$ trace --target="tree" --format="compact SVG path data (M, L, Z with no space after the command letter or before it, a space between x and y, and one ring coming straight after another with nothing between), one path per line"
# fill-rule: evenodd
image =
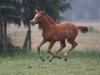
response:
M63 12L68 9L71 9L71 1L73 0L37 0L37 9L41 10L45 10L50 16L52 16L55 21L60 21L62 18L60 15L61 12Z
M38 11L43 10L47 13L52 17L54 17L52 18L56 21L60 21L62 18L60 15L60 13L65 11L65 10L73 8L71 6L71 2L74 0L21 0L23 7L22 5L23 10L23 14L24 18L23 16L24 24L29 25L30 20L32 19L35 13L35 10L40 10Z
M45 10L45 12L49 14L51 16L52 16L55 21L59 21L63 18L60 16L60 12L63 12L69 8L70 10L71 8L71 4L70 4L72 0L21 0L22 8L22 18L24 25L28 26L29 28L28 32L27 30L27 35L24 43L23 48L27 48L29 44L29 48L31 49L31 33L30 24L30 20L34 17L35 13L35 10Z
M21 22L19 21L23 21L24 25L28 27L29 27L29 29L27 33L28 35L26 36L26 40L25 42L27 43L29 43L29 47L31 48L31 35L30 20L34 17L35 13L35 10L45 10L45 12L49 14L55 21L59 21L63 18L60 15L60 13L68 9L68 8L71 9L71 1L73 0L0 0L0 28L1 26L0 30L1 28L0 36L1 38L0 39L1 43L4 43L4 45L3 45L6 53L7 45L7 38L6 40L7 32L7 23L14 23L18 25L20 25ZM24 44L25 47L27 44L25 46L25 43ZM3 38L4 37L6 38Z
M1 32L0 35L1 39L0 37L0 43L3 47L4 51L4 55L6 55L7 51L7 23L14 23L20 25L20 14L19 16L20 12L20 8L19 10L20 5L19 1L15 0L0 0L0 28L1 26L0 31Z
M36 7L35 2L36 4L36 0L21 0L22 8L21 7L22 15L22 20L25 26L27 26L29 28L27 32L27 33L24 44L23 43L23 48L29 48L31 51L31 32L30 21L34 15L35 13L34 14L35 9L34 8Z

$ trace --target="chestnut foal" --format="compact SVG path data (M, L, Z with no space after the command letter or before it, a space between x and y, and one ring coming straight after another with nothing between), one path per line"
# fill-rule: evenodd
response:
M41 12L37 12L37 14L33 17L35 18L31 20L30 23L34 25L36 24L40 24L38 25L41 26L43 30L42 34L43 38L42 42L41 42L37 48L39 55L40 59L43 61L45 61L40 54L40 47L48 41L50 42L49 46L47 50L48 53L52 55L52 56L49 61L51 62L54 57L61 59L61 57L57 55L65 46L66 48L65 39L67 39L67 41L73 46L68 50L69 51L65 53L64 56L64 60L67 61L68 56L69 52L77 46L77 42L76 44L75 39L78 33L78 28L81 32L85 33L88 32L88 27L82 26L75 26L75 25L71 23L67 23L57 24L53 21L51 17L43 11L39 11ZM59 50L54 53L51 52L51 50L53 46L56 42L56 41L60 41L61 45Z

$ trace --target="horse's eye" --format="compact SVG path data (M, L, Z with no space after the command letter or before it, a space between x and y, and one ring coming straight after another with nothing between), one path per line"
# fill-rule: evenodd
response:
M42 17L37 17L40 18Z

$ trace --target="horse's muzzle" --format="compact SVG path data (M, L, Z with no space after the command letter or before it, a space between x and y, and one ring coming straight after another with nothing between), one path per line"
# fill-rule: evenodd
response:
M34 25L33 21L30 21L30 24L33 25Z

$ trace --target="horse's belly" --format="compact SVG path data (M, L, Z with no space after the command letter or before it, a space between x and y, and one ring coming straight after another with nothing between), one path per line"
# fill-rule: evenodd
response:
M68 38L69 36L69 31L67 30L60 30L62 31L58 31L57 38L57 40L63 40Z
M67 35L62 35L58 37L57 36L57 41L63 40L68 38Z

